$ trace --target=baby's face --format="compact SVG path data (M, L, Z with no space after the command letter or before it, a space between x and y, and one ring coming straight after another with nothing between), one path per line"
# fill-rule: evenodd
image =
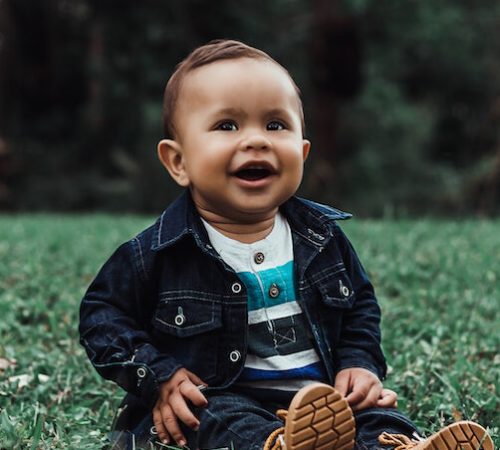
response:
M267 61L247 58L232 60L222 60L196 69L187 75L182 84L175 115L176 138L172 145L179 152L176 160L177 174L170 172L179 184L190 187L196 206L236 222L251 222L275 213L280 205L296 192L303 176L303 163L308 154L310 143L302 138L301 118L297 94L287 74L277 65Z

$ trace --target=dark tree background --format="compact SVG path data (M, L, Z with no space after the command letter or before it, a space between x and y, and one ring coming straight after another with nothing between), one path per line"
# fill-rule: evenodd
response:
M175 65L194 47L215 38L236 38L265 50L290 70L303 92L308 134L314 144L301 194L365 215L463 215L467 214L494 215L500 211L500 2L492 0L426 2L415 0L275 0L264 2L220 0L216 3L197 0L132 1L64 0L0 0L0 210L97 210L157 212L179 192L156 161L156 143L161 137L161 100L163 88Z

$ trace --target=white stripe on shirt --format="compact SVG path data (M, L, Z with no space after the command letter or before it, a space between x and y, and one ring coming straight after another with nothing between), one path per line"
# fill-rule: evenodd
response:
M311 349L289 355L277 355L266 358L261 358L251 354L247 354L245 363L245 367L256 369L269 370L284 370L295 369L313 364L319 361L319 357L314 349Z
M295 315L303 313L299 304L295 301L285 303L281 304L272 307L255 310L248 312L248 321L249 325L278 319Z

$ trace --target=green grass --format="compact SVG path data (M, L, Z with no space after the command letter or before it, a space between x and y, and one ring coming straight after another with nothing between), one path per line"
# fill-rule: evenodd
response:
M428 434L455 419L468 418L488 426L498 447L500 443L500 323L497 312L500 306L500 221L408 221L400 222L355 220L344 225L376 287L384 315L383 324L384 347L391 370L386 385L398 391L400 407ZM106 435L122 392L111 383L101 380L91 366L78 342L77 329L78 306L83 293L101 265L118 244L132 236L152 221L147 217L30 215L26 216L0 216L0 359L15 360L16 364L0 370L0 449L101 449L106 441ZM25 375L32 377L24 387L13 377Z

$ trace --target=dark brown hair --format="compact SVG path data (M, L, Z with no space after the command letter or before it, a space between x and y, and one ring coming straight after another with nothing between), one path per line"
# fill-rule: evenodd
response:
M199 67L221 60L244 58L260 59L269 61L277 65L284 70L289 77L297 93L299 105L299 110L303 134L305 129L303 109L300 95L300 91L287 70L266 53L260 50L235 40L213 40L207 44L197 48L188 55L182 62L178 64L174 72L168 81L164 91L163 110L163 123L164 137L168 139L175 139L175 129L174 118L176 105L183 80L188 73Z

